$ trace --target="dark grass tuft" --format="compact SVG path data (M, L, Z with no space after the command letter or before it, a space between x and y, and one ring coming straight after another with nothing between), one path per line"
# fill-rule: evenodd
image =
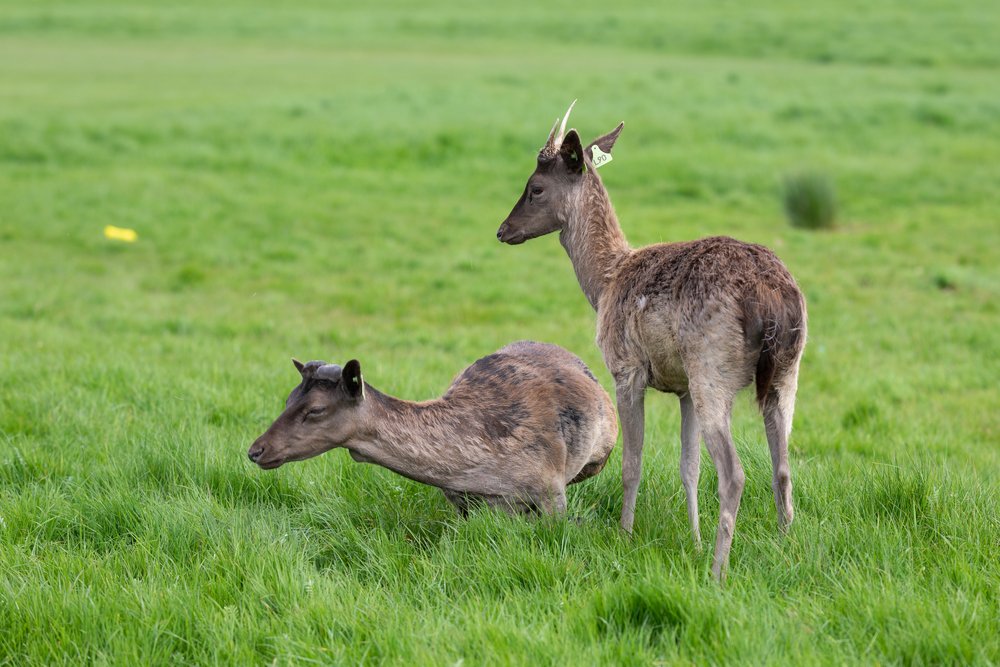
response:
M705 601L696 599L691 590L675 582L642 580L629 585L619 582L600 591L593 599L591 609L598 633L603 636L611 636L628 632L637 632L651 643L670 642L692 644L711 643L725 632L716 609Z
M837 205L834 187L829 178L819 172L809 171L801 171L786 176L783 182L782 193L784 210L792 226L804 229L828 229L834 226L837 210Z

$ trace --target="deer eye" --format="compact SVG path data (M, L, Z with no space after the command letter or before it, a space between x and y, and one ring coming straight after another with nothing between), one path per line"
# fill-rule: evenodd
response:
M326 408L322 406L314 407L310 409L305 413L304 417L309 418L316 417L322 414L326 411Z
M543 187L537 186L533 186L530 191L533 196L537 196L542 194L544 191Z

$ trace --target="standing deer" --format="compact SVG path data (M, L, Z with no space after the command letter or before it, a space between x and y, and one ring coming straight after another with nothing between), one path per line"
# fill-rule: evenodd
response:
M319 361L294 362L302 381L289 395L284 412L250 447L248 457L263 469L277 468L286 462L307 459L336 447L345 447L355 461L378 464L408 478L440 488L464 517L471 502L481 502L513 513L531 511L560 514L566 510L565 486L593 477L603 469L617 438L617 421L611 398L580 358L555 345L524 341L509 345L469 366L457 377L443 397L425 402L411 402L384 395L364 382L358 360L350 360L344 367Z
M537 165L516 205L497 231L499 241L514 245L558 230L582 290L597 313L597 343L616 384L617 402L623 435L623 507L620 526L631 533L640 478L644 430L644 393L647 386L679 396L681 413L680 470L694 542L700 547L697 492L702 437L717 471L720 512L712 570L718 580L725 576L745 476L731 434L731 412L735 394L755 380L757 401L762 412L773 466L773 490L780 528L785 531L793 519L788 444L794 408L799 364L806 340L806 307L802 293L781 261L768 248L721 236L686 242L662 243L636 249L629 247L592 157L596 147L609 155L624 123L584 148L577 130L564 131L572 104L560 124L558 118L537 158Z

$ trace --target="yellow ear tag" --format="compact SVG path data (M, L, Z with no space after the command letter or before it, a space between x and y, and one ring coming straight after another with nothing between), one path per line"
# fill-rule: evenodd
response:
M612 154L603 152L596 144L591 147L592 151L592 160L595 168L599 168L604 165L612 161L613 159Z
M135 230L108 225L104 229L104 236L108 239L132 243L137 240L137 234Z

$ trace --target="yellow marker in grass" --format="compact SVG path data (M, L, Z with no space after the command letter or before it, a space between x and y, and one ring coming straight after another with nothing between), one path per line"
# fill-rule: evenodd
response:
M138 237L136 231L132 229L115 227L117 226L108 225L104 229L104 236L108 239L132 243L136 241Z

